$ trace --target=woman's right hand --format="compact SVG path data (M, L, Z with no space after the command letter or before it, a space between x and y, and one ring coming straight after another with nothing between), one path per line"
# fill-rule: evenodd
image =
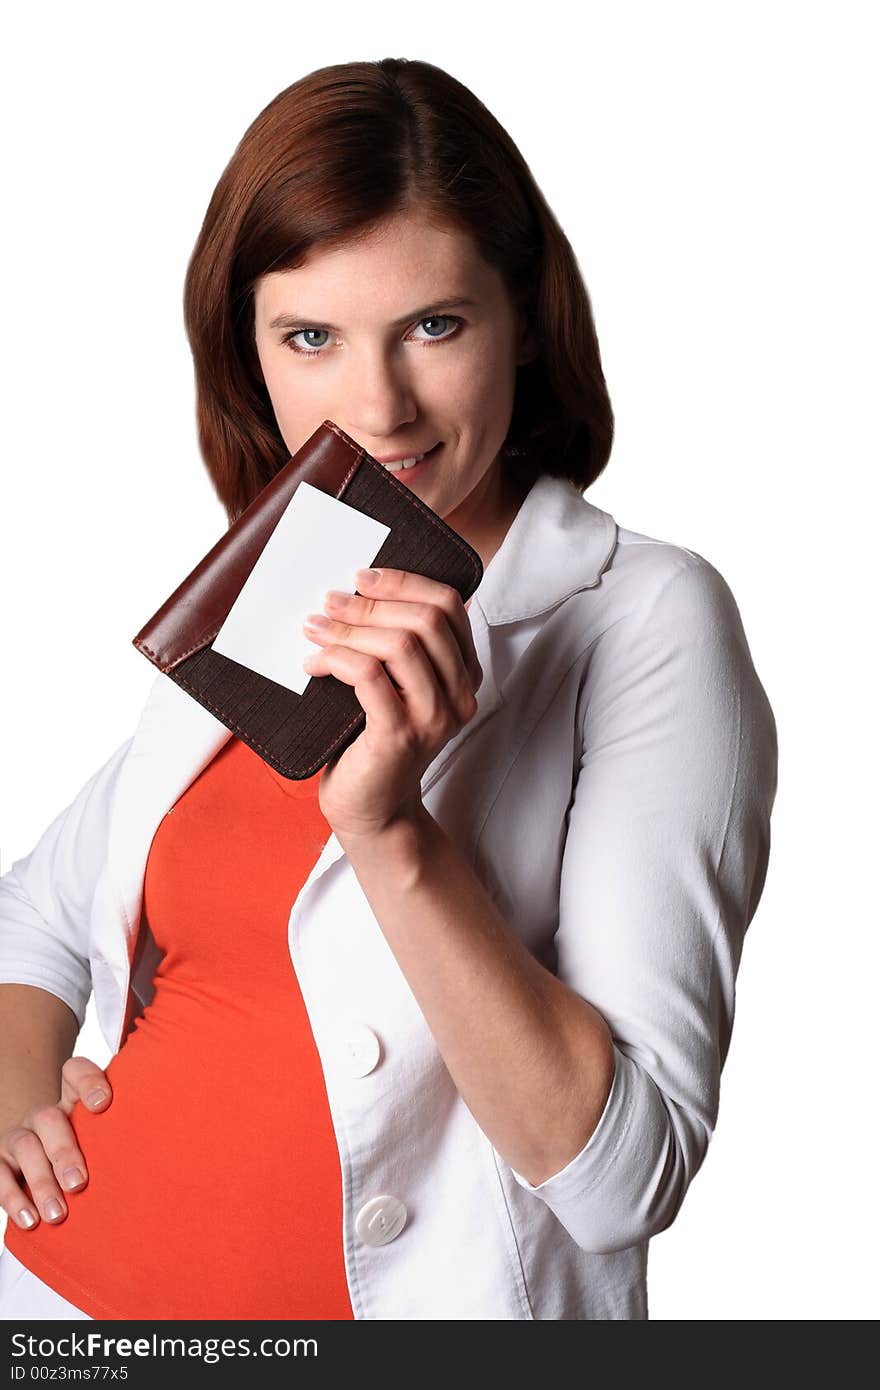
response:
M89 1111L99 1113L107 1108L112 1100L112 1089L105 1073L86 1057L74 1056L62 1065L62 1098L55 1104L40 1104L31 1108L19 1123L0 1133L0 1206L19 1227L30 1230L43 1218L51 1224L61 1224L67 1217L67 1205L61 1188L75 1192L85 1189L88 1181L88 1170L69 1118L76 1103L82 1101ZM25 1181L30 1189L30 1196L23 1188Z

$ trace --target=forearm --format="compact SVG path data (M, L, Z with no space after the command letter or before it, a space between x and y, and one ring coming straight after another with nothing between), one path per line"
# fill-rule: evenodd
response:
M17 1122L34 1105L46 1102L54 1104L61 1098L61 1066L72 1054L78 1034L78 1021L69 1006L48 991L28 985L0 983L0 1132Z
M373 912L420 1007L455 1084L480 1127L503 1159L535 1185L558 1171L583 1148L598 1123L610 1090L615 1060L609 1028L598 1011L543 967L507 926L479 880L434 818L423 808L414 818L399 821L379 836L341 841Z

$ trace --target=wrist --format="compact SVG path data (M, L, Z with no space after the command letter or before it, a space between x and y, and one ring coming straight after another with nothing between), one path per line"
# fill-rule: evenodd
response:
M416 804L401 811L383 825L362 832L334 831L339 844L354 865L379 858L388 873L397 869L404 873L410 871L421 863L427 836L436 824L420 799Z

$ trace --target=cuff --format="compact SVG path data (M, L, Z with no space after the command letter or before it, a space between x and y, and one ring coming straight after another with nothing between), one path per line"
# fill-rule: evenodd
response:
M514 1169L509 1169L517 1182L528 1191L539 1194L547 1198L565 1199L578 1196L600 1179L625 1135L626 1127L632 1108L632 1096L627 1097L622 1063L626 1060L615 1045L615 1068L611 1086L603 1111L587 1143L563 1168L535 1186Z

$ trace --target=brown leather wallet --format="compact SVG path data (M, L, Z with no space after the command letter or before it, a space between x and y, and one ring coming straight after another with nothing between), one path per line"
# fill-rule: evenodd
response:
M132 644L282 775L295 780L311 777L332 757L342 752L364 726L367 718L352 688L332 675L311 677L302 695L213 650L211 645L300 482L304 481L392 528L372 563L425 575L456 588L466 603L482 580L483 568L478 553L405 485L330 420L326 419L262 490L132 640Z

